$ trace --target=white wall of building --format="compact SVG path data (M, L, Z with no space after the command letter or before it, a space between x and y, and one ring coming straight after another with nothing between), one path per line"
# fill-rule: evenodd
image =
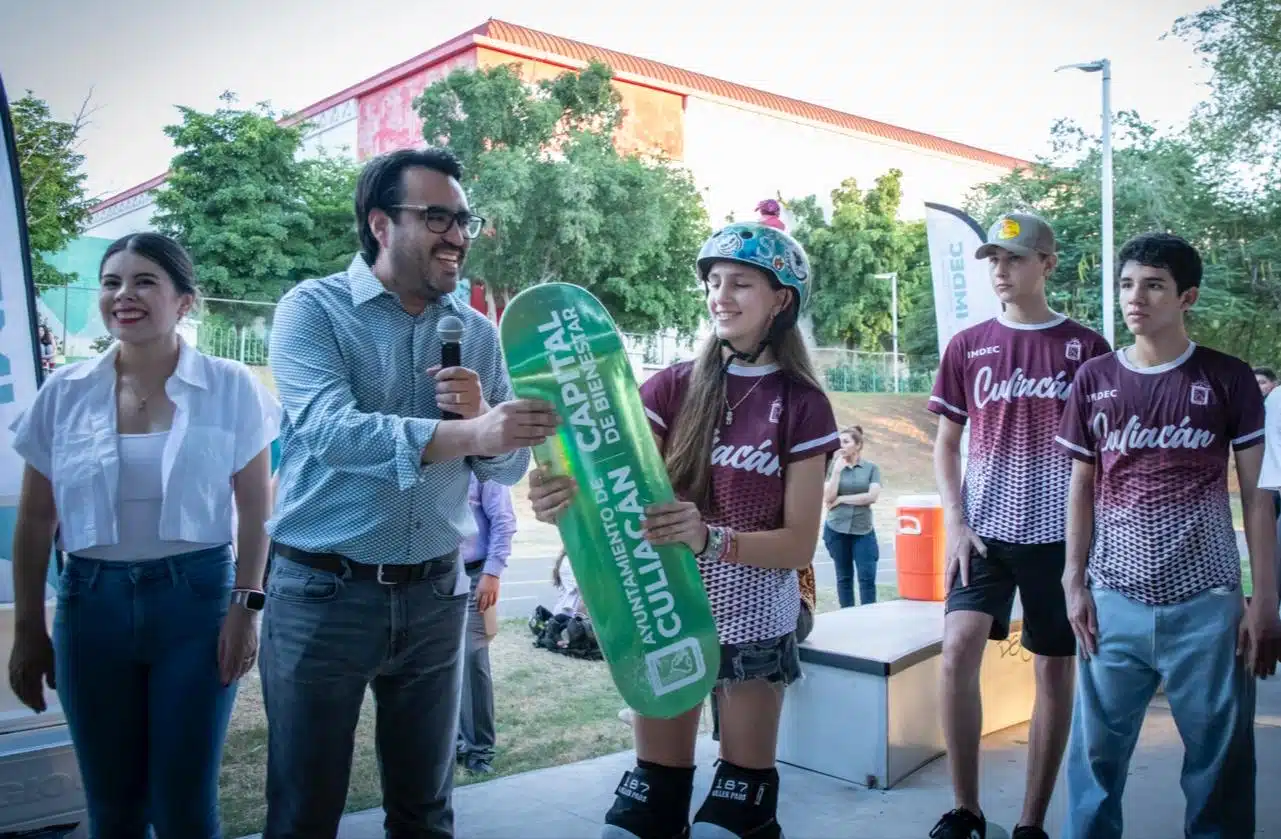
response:
M132 233L149 231L153 229L151 219L156 210L152 193L144 193L132 197L109 207L92 216L83 234L113 240Z
M317 155L323 151L333 155L344 155L355 159L357 146L357 100L350 99L311 118L312 129L304 136L300 154L304 158ZM156 211L153 192L137 195L106 208L92 216L83 235L114 239L132 233L154 230L153 217Z
M684 161L705 193L711 224L721 224L731 211L740 220L754 218L757 201L780 194L786 199L815 195L826 211L830 211L830 193L844 178L855 177L861 190L873 187L875 179L894 167L903 170L903 200L900 215L905 220L923 218L926 201L959 205L971 186L1001 177L1006 170L977 162L955 158L871 136L844 132L837 127L756 111L721 101L690 96L686 103Z
M354 159L357 153L358 143L357 129L359 108L357 99L352 98L309 119L313 129L304 137L301 153L305 157L310 157L324 151L332 155L342 154Z

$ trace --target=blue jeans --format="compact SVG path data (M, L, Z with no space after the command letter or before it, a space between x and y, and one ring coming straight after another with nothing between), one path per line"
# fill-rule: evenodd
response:
M234 559L229 546L160 559L121 563L68 556L59 580L53 632L56 683L83 780L92 839L143 839L150 823L158 839L213 839L220 837L218 781L224 739L237 687L221 685L216 646L234 582Z
M469 589L457 559L441 560L421 581L391 585L314 569L276 554L272 557L263 622L260 668L268 726L265 839L333 839L346 803L357 723L367 688L372 687L376 710L375 739L382 784L385 834L389 839L450 839L453 835L452 794L463 658L462 648Z
M1246 839L1254 836L1255 793L1254 720L1255 682L1234 652L1244 605L1240 589L1211 589L1177 605L1149 607L1108 589L1094 588L1098 633L1097 654L1080 661L1066 772L1068 807L1063 839L1121 839L1123 832L1121 803L1129 765L1149 702L1161 681L1185 749L1181 785L1186 801L1185 832L1192 839Z
M855 605L853 586L854 575L857 570L860 604L865 605L877 602L876 575L879 558L879 545L874 531L860 535L841 533L824 524L824 544L833 560L836 579L838 599L841 608L847 608Z

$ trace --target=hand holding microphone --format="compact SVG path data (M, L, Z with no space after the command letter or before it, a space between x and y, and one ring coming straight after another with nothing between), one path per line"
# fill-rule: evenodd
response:
M541 400L512 400L496 406L493 410L484 402L478 373L461 366L461 341L463 326L458 317L446 316L438 324L442 364L425 371L436 380L436 402L443 420L472 420L484 416L477 425L474 454L483 457L495 457L517 449L539 445L556 432L560 422L551 404Z
M454 316L444 316L438 323L437 331L441 344L441 364L425 371L436 379L436 401L443 420L472 419L483 413L485 408L478 374L461 366L461 342L463 327L461 320Z

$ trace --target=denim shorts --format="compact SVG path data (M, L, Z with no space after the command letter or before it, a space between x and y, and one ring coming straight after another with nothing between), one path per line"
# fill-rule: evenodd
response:
M720 660L717 684L738 683L757 679L788 685L800 678L801 672L796 633L790 632L773 639L735 644L720 644Z

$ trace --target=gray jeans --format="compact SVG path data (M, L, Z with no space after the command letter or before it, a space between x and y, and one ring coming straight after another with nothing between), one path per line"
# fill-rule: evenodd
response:
M496 737L493 686L489 656L489 641L486 637L483 614L476 609L475 598L476 589L484 568L479 565L474 569L467 572L471 582L466 631L457 753L459 757L467 761L491 762L494 758Z
M469 598L457 559L449 557L418 582L394 585L317 570L275 554L272 558L262 630L260 668L268 726L265 839L334 839L345 806L351 770L355 732L367 688L372 687L376 710L376 744L380 767L387 839L451 839L454 834L452 796L465 612Z

